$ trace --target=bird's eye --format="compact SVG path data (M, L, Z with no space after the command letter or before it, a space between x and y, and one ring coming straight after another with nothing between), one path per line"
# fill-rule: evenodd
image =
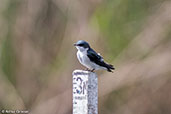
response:
M83 44L79 44L79 46L83 46Z

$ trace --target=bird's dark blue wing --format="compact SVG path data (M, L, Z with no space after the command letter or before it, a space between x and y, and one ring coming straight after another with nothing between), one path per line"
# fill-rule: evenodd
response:
M109 72L112 72L112 70L114 70L114 68L113 65L111 65L104 62L103 58L92 49L91 48L87 51L87 55L89 57L90 61L91 61L97 64L100 66L107 68L107 69ZM113 69L111 70L111 69Z
M91 61L101 66L105 65L104 64L103 58L92 49L90 49L87 51L87 55Z

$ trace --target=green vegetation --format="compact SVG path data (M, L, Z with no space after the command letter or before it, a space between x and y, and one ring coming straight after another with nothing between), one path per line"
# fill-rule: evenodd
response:
M77 40L82 39L90 42L93 48L102 50L98 52L103 54L105 60L114 65L116 69L114 73L102 72L96 71L99 75L99 105L99 114L138 114L140 109L142 114L171 114L170 87L170 70L171 30L171 18L169 15L171 11L171 2L168 0L93 0L78 1L58 0L2 0L0 6L0 109L26 109L35 114L42 114L42 112L52 114L55 112L61 114L70 114L72 110L71 101L72 78L71 74L74 69L85 69L79 63L76 57L76 49L72 46Z

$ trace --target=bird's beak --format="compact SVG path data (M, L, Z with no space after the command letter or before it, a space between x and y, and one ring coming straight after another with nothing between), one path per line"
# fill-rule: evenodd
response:
M75 44L74 42L74 46L77 46L76 42Z

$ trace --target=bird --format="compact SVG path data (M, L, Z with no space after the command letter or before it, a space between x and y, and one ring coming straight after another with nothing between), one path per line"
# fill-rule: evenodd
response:
M114 72L112 71L116 68L113 67L113 65L106 63L103 58L100 54L95 52L86 41L82 40L77 41L75 44L74 42L74 46L77 48L77 58L81 64L87 68L86 70L93 72L96 70L107 70L109 72Z

